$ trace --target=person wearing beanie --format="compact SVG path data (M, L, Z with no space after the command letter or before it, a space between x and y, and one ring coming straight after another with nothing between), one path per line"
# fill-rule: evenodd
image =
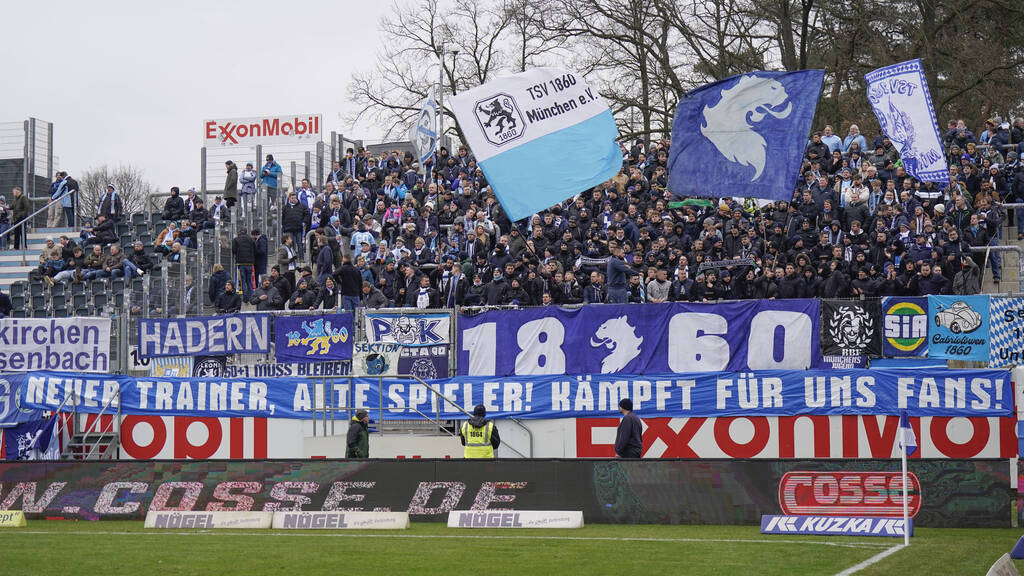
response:
M460 430L460 440L465 447L464 457L468 459L494 459L494 450L500 446L500 436L493 422L486 419L486 409L481 403L474 407L473 413L469 420L463 424Z
M617 458L642 458L642 425L640 419L633 411L633 404L630 398L622 398L618 404L623 417L618 427L614 448Z
M355 414L351 421L346 440L347 441L346 458L355 459L364 459L369 457L368 438L368 430L369 416L366 410L360 409Z

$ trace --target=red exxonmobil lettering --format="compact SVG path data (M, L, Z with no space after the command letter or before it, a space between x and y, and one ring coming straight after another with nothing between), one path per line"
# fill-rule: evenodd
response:
M903 479L900 472L816 471L790 471L783 476L779 485L779 505L785 515L797 515L853 516L857 517L874 516L903 517ZM910 484L908 488L908 510L911 517L915 516L920 509L922 502L920 482L914 473L908 473Z
M728 418L643 418L644 458L799 458L872 459L893 457L899 418L895 416L812 416L770 417L753 416ZM1018 454L1014 418L961 418L925 417L911 419L920 448L911 458L1012 458ZM575 422L576 457L613 457L615 418L579 418Z
M308 115L297 115L216 120L208 120L204 122L204 141L208 144L231 145L281 142L299 140L319 140L323 137L321 131L322 119L320 114L310 114Z

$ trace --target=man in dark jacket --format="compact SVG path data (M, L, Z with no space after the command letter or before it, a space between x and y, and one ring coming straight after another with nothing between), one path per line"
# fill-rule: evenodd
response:
M460 441L465 446L464 457L468 459L493 459L495 450L499 447L501 442L497 427L486 418L486 407L480 404L474 407L473 414L460 428Z
M12 189L13 197L11 204L11 221L12 227L28 218L30 211L30 205L28 199L19 186ZM14 237L14 243L13 248L16 250L23 248L26 244L28 222L13 233Z
M618 404L623 417L618 427L614 448L617 458L642 458L642 424L639 418L633 412L633 404L629 398L622 398Z
M250 303L256 306L257 311L263 311L278 310L282 309L283 300L280 294L272 284L269 275L262 278L261 286L254 291L253 296Z
M268 242L266 236L261 233L258 229L253 229L251 233L255 248L255 252L254 271L257 278L260 278L267 274L268 254Z
M252 238L245 229L241 229L236 237L232 242L232 250L237 270L237 276L241 285L244 301L250 301L254 287L254 266L256 254L256 247Z
M342 258L342 264L336 272L335 277L339 286L342 297L342 308L351 311L355 310L359 305L363 280L359 271L352 263L351 256L345 254Z
M377 288L367 281L362 281L362 306L371 309L384 308L388 306L388 301L386 296Z
M224 199L229 209L233 208L238 198L238 173L237 166L230 160L225 161L226 171L226 179L223 194Z
M97 216L103 216L112 221L116 222L120 220L123 214L124 208L123 201L120 194L117 193L116 188L113 184L108 184L105 193L101 198L98 205Z
M241 311L242 300L236 292L233 282L229 281L225 283L224 292L219 295L215 302L216 311L220 314L233 314Z
M304 204L299 202L295 193L291 192L288 196L287 200L282 208L282 232L292 235L300 258L302 258L305 248L305 240L303 236L304 226L310 217L308 210Z
M361 459L369 457L368 436L368 430L369 416L367 410L358 410L351 421L346 440L347 444L346 453L346 458Z
M161 215L164 221L176 221L184 218L186 213L184 201L180 196L180 190L176 185L170 189L170 196L166 201Z

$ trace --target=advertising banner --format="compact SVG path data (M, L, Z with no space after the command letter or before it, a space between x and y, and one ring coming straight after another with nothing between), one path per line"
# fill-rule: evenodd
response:
M990 334L989 367L1002 367L1024 364L1024 298L1014 298L992 297L990 301Z
M440 344L446 344L450 342L450 327L451 317L450 313L395 313L365 312L364 317L364 329L366 337L369 342L394 342L407 346L432 346Z
M989 296L928 296L930 324L928 356L932 358L985 361L989 361L989 317L990 309Z
M876 369L839 371L772 371L733 373L702 373L632 376L538 376L527 379L503 379L464 377L432 381L428 384L468 412L477 404L483 404L492 418L552 419L578 417L604 417L618 414L618 400L629 397L639 417L697 417L819 415L894 415L905 409L911 416L1007 416L1013 413L1013 394L1009 371L928 369L917 371ZM459 417L459 407L440 401L425 385L404 379L350 378L328 382L297 378L142 378L112 375L90 378L68 373L31 372L20 396L23 407L56 410L69 395L80 413L99 413L102 406L120 399L121 414L218 417L312 418L311 408L326 399L333 405L378 409L383 398L384 418L415 418L414 412L429 407L428 412Z
M921 297L887 297L882 300L881 308L882 312L883 346L883 357L917 357L926 355L928 347L928 307L927 298Z
M219 355L245 353L267 354L270 350L270 314L241 314L232 316L197 317L176 319L154 319L140 318L138 322L138 345L140 358L176 356Z
M111 368L109 347L110 343L111 323L109 318L76 317L57 319L3 318L0 322L0 372L17 372L37 370L58 370L72 372L108 372Z
M275 346L275 357L278 362L316 362L350 360L352 356L352 347L354 338L353 325L353 317L351 312L318 316L276 316L274 320Z
M462 315L459 319L457 372L462 375L495 376L553 374L664 373L735 371L779 369L802 370L820 366L819 300L761 300L729 303L703 304L687 303L589 306L571 310L552 307L514 310L489 311L475 316Z
M822 300L821 340L822 354L855 358L860 357L880 357L882 350L882 328L880 324L881 308L878 299L860 301L840 300Z
M203 124L203 146L210 147L267 144L297 144L318 142L323 140L323 123L321 114L294 114L290 115L206 120Z
M452 511L582 511L587 523L756 524L763 514L779 514L779 481L788 472L845 474L898 470L898 460L837 461L781 460L735 461L499 460L482 467L473 462L442 460L381 460L357 461L277 460L226 462L160 462L74 461L0 463L0 509L23 510L31 519L49 517L97 520L142 519L150 512L316 512L388 510L408 513L413 521L445 522ZM910 461L909 469L925 487L914 525L924 527L1006 527L1011 514L1006 460L938 461ZM842 492L847 499L869 500L894 497L862 486Z

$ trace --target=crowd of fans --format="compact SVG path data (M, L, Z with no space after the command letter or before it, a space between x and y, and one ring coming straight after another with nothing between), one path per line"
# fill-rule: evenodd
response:
M228 221L252 202L270 202L284 241L271 247L259 230L240 230L230 242L234 269L218 267L203 274L209 278L206 304L225 314L242 310L476 306L685 301L762 298L843 297L979 293L986 266L997 283L1002 270L999 252L970 250L1000 244L1005 226L1016 218L1017 241L1024 238L1024 210L1004 210L1003 203L1024 201L1024 118L1010 124L993 117L977 137L961 121L949 122L944 140L950 171L948 183L921 183L906 175L895 146L881 133L869 143L854 124L842 138L829 125L811 136L791 201L768 202L736 197L708 182L708 199L679 198L667 190L668 141L622 143L623 171L615 178L522 222L510 222L469 150L461 146L454 155L443 147L424 167L397 150L377 157L363 149L350 149L333 165L323 190L315 190L307 179L294 189L278 188L281 169L269 154L258 178L251 163L241 172L229 161L224 192L207 208L192 189L184 197L173 187L161 217L168 222L155 241L155 250L174 260L196 245L196 232ZM143 275L154 266L139 242L124 256L112 230L124 210L112 185L100 201L95 218L83 224L80 238L47 242L37 273L51 283Z

